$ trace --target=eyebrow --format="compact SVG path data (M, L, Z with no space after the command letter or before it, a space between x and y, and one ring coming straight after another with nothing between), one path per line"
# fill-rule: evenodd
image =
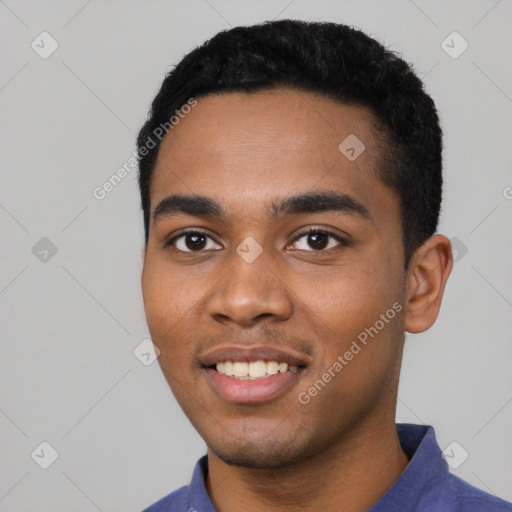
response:
M297 195L287 196L271 203L269 211L271 220L275 221L288 216L307 213L336 212L343 214L355 215L368 220L372 218L368 209L362 204L349 195L329 190L312 192ZM175 194L161 200L156 207L153 214L153 220L155 224L159 218L182 214L210 218L216 218L221 219L226 217L226 212L217 201L202 195L187 195Z

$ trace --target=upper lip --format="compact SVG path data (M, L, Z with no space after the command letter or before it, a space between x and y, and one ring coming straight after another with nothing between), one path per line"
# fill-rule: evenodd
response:
M263 360L270 361L284 362L291 366L307 366L307 362L305 358L301 357L290 352L286 352L282 350L267 346L253 346L249 347L232 345L232 346L219 347L203 355L200 359L201 364L206 367L212 366L219 362L229 361L242 362L250 362Z

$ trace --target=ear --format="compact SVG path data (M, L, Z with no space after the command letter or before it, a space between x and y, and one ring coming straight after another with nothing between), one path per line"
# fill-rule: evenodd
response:
M453 261L450 240L443 235L434 235L428 239L416 250L411 259L407 273L406 289L405 330L411 333L419 333L427 330L434 324L439 312L446 283L453 266Z

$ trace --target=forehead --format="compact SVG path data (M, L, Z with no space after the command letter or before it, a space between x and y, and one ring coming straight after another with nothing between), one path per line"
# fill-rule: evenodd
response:
M272 197L304 192L317 187L328 188L363 198L383 186L377 178L377 172L383 146L375 126L373 115L364 107L342 104L317 94L287 89L274 89L255 93L223 93L197 98L197 104L162 141L151 185L151 199L152 211L159 201L170 194L198 194L213 197L226 204L244 204L246 209L254 205L270 204Z

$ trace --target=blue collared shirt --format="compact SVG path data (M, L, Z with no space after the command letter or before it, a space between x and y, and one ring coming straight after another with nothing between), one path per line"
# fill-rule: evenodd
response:
M409 464L394 484L367 512L512 512L512 504L498 498L474 487L449 472L448 467L436 440L434 429L430 426L407 424L397 424L397 430L401 445L410 460ZM196 464L190 485L181 488L171 493L142 512L217 512L205 488L205 481L208 469L207 457L203 456Z

